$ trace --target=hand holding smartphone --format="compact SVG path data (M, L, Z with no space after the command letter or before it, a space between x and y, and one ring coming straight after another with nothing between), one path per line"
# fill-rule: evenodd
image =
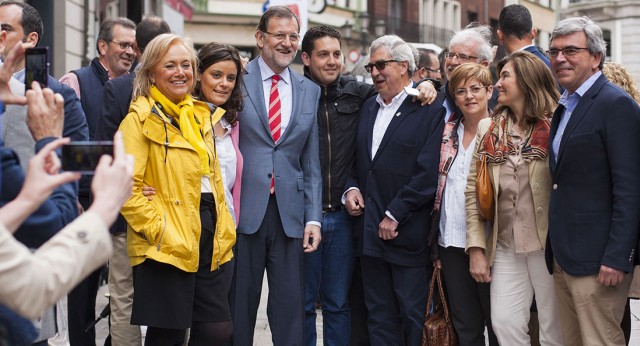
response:
M113 156L113 141L78 141L65 144L62 148L62 169L65 171L78 172L85 175L93 175L101 157L105 154Z
M47 87L49 65L48 58L48 47L34 47L25 49L25 89L27 90L31 89L32 82L37 81L40 85L43 88Z

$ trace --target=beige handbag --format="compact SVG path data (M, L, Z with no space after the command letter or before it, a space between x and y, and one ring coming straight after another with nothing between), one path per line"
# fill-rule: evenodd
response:
M476 197L477 206L480 213L487 221L493 221L494 213L494 196L486 156L483 155L481 160L477 161Z

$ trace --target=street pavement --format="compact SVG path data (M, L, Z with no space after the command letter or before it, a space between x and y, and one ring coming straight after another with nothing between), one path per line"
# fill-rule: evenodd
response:
M271 334L266 313L266 305L268 293L267 281L265 277L263 285L260 307L259 307L254 340L254 346L272 346ZM630 345L640 345L640 300L631 300L631 311L632 329ZM107 322L103 320L96 325L96 337L97 341L96 345L103 345L107 332ZM104 295L107 291L107 286L100 287L96 308L97 314L99 314L107 303L107 301ZM316 322L318 337L317 345L322 345L322 319L321 312L318 310L318 317ZM66 346L63 344L54 344L57 346Z

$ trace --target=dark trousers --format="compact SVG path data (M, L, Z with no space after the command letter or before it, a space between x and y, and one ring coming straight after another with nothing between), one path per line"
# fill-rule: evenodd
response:
M403 266L389 263L382 259L363 255L361 261L365 299L369 316L368 325L371 346L417 346L421 345L423 326L430 280L431 265L412 267Z
M86 327L95 320L96 314L95 309L96 297L99 287L100 268L92 273L78 284L68 295L68 327L70 346L95 346L95 328L93 327L89 330L85 332ZM89 196L80 196L79 200L85 211L91 203Z
M367 323L368 319L368 315L364 297L364 291L362 277L362 272L360 260L360 257L356 257L354 265L354 270L349 295L349 301L351 313L351 325L350 346L370 346L371 344L369 338Z
M234 330L233 339L233 346L253 346L253 338L265 269L266 269L269 289L267 312L274 345L302 345L305 319L304 308L304 266L302 238L288 238L284 232L275 197L271 195L263 222L254 234L237 234L236 246L237 250L236 261L235 290L232 294L232 310Z
M451 247L446 248L439 246L439 257L441 261L443 277L450 311L460 345L471 345L485 346L484 330L486 325L489 336L489 345L497 346L498 342L491 325L490 298L490 285L486 283L477 283L471 276L469 270L469 256L465 253L463 248Z

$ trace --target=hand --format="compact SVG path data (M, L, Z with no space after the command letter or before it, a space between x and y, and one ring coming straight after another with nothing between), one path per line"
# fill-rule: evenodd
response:
M414 97L414 101L416 100L420 101L422 106L429 105L433 103L436 100L438 93L434 86L432 82L424 81L416 87L420 93L418 97Z
M395 239L398 235L397 229L398 223L392 219L386 216L379 225L378 235L381 239L386 240L390 240Z
M303 238L303 247L305 253L310 253L316 251L320 243L321 239L321 229L316 225L312 225L310 224L305 226Z
M126 154L121 132L117 132L114 138L114 158L108 155L103 155L95 171L91 187L93 192L94 200L88 211L96 212L103 220L106 224L111 225L115 220L122 206L128 199L132 195L133 179L134 159L132 155Z
M624 272L604 265L601 265L597 280L599 283L605 286L616 286L624 280Z
M147 186L143 186L142 188L142 192L143 196L147 197L148 201L150 201L153 199L153 195L157 194L156 193L156 191L154 187Z
M482 248L477 247L473 247L469 249L470 265L470 273L476 282L481 283L489 283L492 279L489 264L487 259Z
M24 198L37 206L41 205L49 196L55 188L70 182L77 181L80 177L80 173L66 172L59 173L61 164L55 150L59 148L64 144L69 143L70 138L58 139L49 143L40 150L29 162L24 184L19 194L18 198Z
M350 215L355 216L363 215L363 211L365 207L364 200L359 190L354 189L347 192L345 199L345 206Z
M22 96L17 96L12 93L9 83L15 70L15 66L16 62L24 57L25 49L32 45L31 44L23 43L18 43L10 50L0 70L0 99L4 105L15 104L25 105L27 101L26 97Z
M42 89L38 82L33 82L32 89L27 91L26 95L27 101L27 117L26 121L30 131L35 141L38 141L46 137L62 137L64 121L64 98L59 94L54 94L52 90L48 88Z

